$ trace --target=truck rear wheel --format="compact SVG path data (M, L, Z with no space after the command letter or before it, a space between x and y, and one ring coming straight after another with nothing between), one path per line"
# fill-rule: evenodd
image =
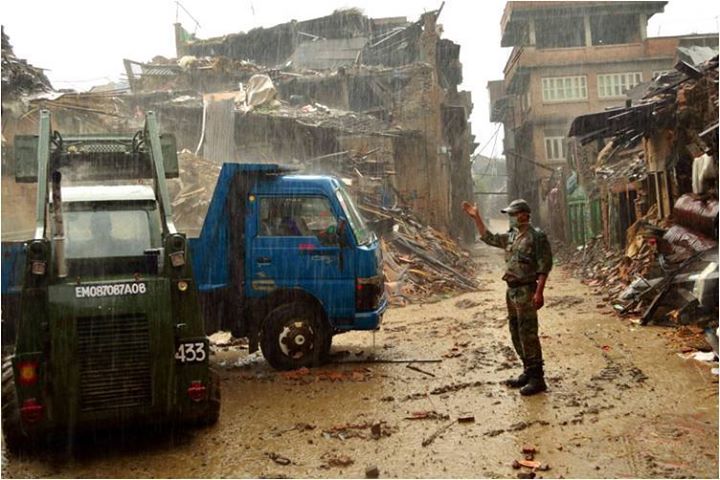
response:
M30 447L30 439L24 432L21 425L20 413L17 395L14 382L14 375L11 361L7 361L2 363L2 389L1 393L2 403L2 430L6 449L12 452L16 452Z
M332 332L327 332L320 317L315 309L305 303L296 302L279 306L270 312L263 322L261 338L261 349L265 358L273 368L280 370L290 370L318 365L324 352L329 351L330 343L326 337Z

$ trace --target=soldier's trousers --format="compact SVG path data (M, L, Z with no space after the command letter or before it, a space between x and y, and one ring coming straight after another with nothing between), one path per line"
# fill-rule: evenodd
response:
M508 312L509 327L513 345L525 368L530 369L541 369L543 364L541 347L538 334L538 322L537 311L532 302L536 284L530 284L517 287L508 287L506 297Z

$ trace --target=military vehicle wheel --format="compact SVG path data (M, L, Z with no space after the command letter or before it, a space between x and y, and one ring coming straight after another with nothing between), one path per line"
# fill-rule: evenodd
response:
M20 413L12 366L12 362L8 361L3 363L2 368L2 389L1 393L2 401L2 428L5 446L10 451L14 453L28 448L31 444L30 439L24 432L21 425Z
M326 337L331 335L324 327L316 311L305 303L297 302L282 305L271 311L265 319L262 326L261 347L264 356L273 368L280 370L291 370L319 364L323 351L329 351L330 343Z

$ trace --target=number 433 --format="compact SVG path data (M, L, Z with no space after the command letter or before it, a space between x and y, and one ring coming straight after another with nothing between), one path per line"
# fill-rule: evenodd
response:
M201 342L190 342L179 344L175 354L175 359L182 363L201 362L205 361L207 357L205 347L205 343Z

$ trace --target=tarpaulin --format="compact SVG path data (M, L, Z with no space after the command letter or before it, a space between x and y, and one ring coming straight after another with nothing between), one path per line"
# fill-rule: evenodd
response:
M704 251L713 248L717 248L718 244L717 241L695 232L681 225L674 225L663 235L663 240L667 242L672 246L673 252L682 256L686 256L698 252Z
M714 199L710 200L703 200L695 199L691 194L685 194L678 199L674 205L673 216L675 223L688 228L711 238L717 238L718 220L718 201Z
M262 74L255 74L249 80L247 86L247 102L252 107L263 105L271 101L276 97L277 93L272 81L268 75Z

